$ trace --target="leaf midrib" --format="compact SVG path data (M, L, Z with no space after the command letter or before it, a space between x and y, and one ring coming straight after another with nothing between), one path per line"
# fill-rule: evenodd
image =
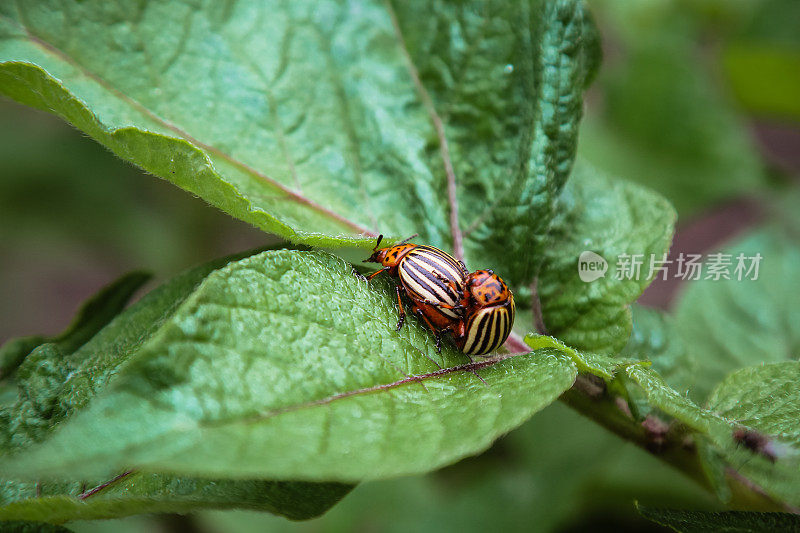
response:
M316 400L266 411L234 420L229 419L223 420L199 422L198 426L206 428L224 426L232 423L255 424L277 416L305 409L328 405L336 401L367 394L389 390L411 383L422 383L458 372L474 372L480 369L490 367L498 363L520 355L527 355L534 352L520 353L504 354L500 356L482 361L468 363L454 367L443 368L429 373L413 375L391 382L338 393ZM488 388L492 387L476 374L476 375Z

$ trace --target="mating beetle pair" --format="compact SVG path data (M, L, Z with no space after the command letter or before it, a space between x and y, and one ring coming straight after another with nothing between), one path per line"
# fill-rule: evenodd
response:
M494 351L504 343L511 331L515 314L514 297L504 282L490 270L479 270L469 274L465 265L436 247L406 243L378 249L383 236L379 236L372 255L365 261L381 263L384 267L370 275L368 280L383 272L399 277L400 283L396 288L400 313L397 329L401 329L405 318L401 295L404 291L413 304L412 310L435 332L439 350L442 332L450 331L459 349L467 355L481 355Z

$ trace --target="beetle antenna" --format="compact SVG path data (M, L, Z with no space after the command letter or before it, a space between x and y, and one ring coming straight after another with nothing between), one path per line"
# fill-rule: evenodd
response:
M374 246L373 250L377 250L383 238L383 236L384 235L380 234L377 239L377 241L375 247Z
M416 233L409 237L399 242L398 244L403 244L416 237L420 234Z

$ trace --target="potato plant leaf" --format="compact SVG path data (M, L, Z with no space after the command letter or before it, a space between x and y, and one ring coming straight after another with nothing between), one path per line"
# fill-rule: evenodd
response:
M178 477L160 474L134 473L92 483L80 482L63 483L51 482L38 483L5 482L0 489L0 520L20 520L59 524L69 521L117 518L142 513L185 513L205 509L245 509L271 512L295 520L304 520L319 516L349 492L353 486L336 483L281 482L260 480L213 480Z
M713 387L732 371L760 363L796 360L800 354L800 308L797 304L794 291L788 289L800 276L800 253L791 237L775 227L769 227L744 237L719 252L718 259L730 263L729 279L709 277L691 282L677 304L674 320L678 335L687 346L691 346L690 354L695 371L691 391L696 399L704 400Z
M111 319L112 306L98 306L97 302L122 302L121 294L113 288L132 287L133 277L123 278L93 298L79 313L79 317L96 316L93 320L76 319L75 324L99 324L98 316L110 322L76 350L75 336L65 335L63 344L57 340L37 346L25 357L15 374L16 400L0 408L0 451L6 452L42 439L58 424L85 405L96 395L139 348L161 325L204 277L230 260L241 255L216 260L183 273L148 294L133 306ZM96 315L85 310L93 307L106 310ZM88 333L89 327L83 326L73 330Z
M694 380L695 363L683 341L676 331L673 317L662 311L634 304L631 307L633 323L633 329L629 339L619 356L652 361L653 368L661 375L670 386L680 391L685 391Z
M46 437L98 394L118 371L176 310L178 306L210 272L241 255L216 260L183 273L151 292L130 308L111 320L112 305L98 305L99 302L121 302L120 294L132 288L136 275L126 276L91 299L72 324L98 324L97 315L111 322L93 338L72 353L68 344L52 343L40 345L26 358L14 377L17 390L17 401L0 411L0 422L6 452L25 447ZM105 478L68 482L35 482L3 481L0 491L0 519L32 520L58 523L66 520L110 518L145 512L183 512L203 508L249 508L269 511L296 519L307 519L321 514L350 490L350 485L254 480L213 480L155 474L136 474L129 476L85 500L79 498L82 492L114 478L110 474ZM87 309L104 310L108 313L87 313ZM86 326L67 330L87 332ZM67 340L75 337L62 335Z
M715 390L709 398L709 409L731 421L735 428L724 442L722 448L731 463L741 473L757 483L768 493L777 499L782 499L796 506L800 505L800 430L800 391L797 386L800 381L800 361L784 361L740 369L730 374Z
M504 355L472 362L447 344L437 355L431 333L411 320L399 334L394 330L398 311L387 281L367 284L346 263L326 254L283 250L266 252L233 263L213 273L182 299L117 370L106 389L53 431L33 435L39 442L0 459L0 472L10 478L69 477L104 477L130 468L201 477L292 479L354 481L430 470L486 448L492 441L556 399L575 380L576 367L567 355L553 347L511 357ZM99 342L93 346L100 354L107 350ZM103 339L104 329L92 341Z
M356 235L383 233L406 236L418 232L423 240L447 249L458 248L463 229L469 262L477 267L499 263L510 280L528 281L552 215L554 202L571 168L582 105L581 93L597 66L597 33L581 0L506 2L403 2L359 1L241 2L227 7L212 5L200 8L168 2L149 2L136 9L96 2L4 3L0 8L0 95L59 115L125 159L189 191L239 219L293 241L322 246L370 245L371 240ZM498 232L514 230L501 240Z
M566 186L538 282L544 322L548 334L581 351L615 354L624 347L632 328L630 305L644 290L656 274L650 271L650 256L660 261L670 246L676 214L669 203L660 196L640 186L620 180L614 180L585 164L579 164ZM579 257L586 251L599 255L608 267L603 276L589 281L583 281L579 274ZM616 268L624 256L629 257L629 266L634 267L633 255L638 255L639 267L634 270Z

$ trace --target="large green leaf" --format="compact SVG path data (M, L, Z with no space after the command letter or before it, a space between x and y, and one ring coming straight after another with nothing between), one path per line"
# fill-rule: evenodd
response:
M5 482L0 489L0 520L22 520L55 523L78 520L118 518L135 514L161 512L184 513L204 509L248 509L271 512L297 520L307 519L319 516L350 491L353 486L335 483L321 483L227 480L214 480L182 478L159 474L132 473L105 486L98 484L98 489L84 483L25 483Z
M320 252L270 251L231 264L213 273L154 327L154 331L117 372L107 390L50 435L35 434L42 443L3 458L0 467L7 477L102 477L131 467L205 477L342 480L361 480L430 470L482 449L559 396L575 379L576 367L564 353L552 347L528 354L469 362L465 356L448 345L437 355L431 334L413 321L398 334L394 329L397 313L388 283L365 284L345 262ZM106 334L104 329L92 342Z
M649 259L652 255L659 261L670 246L676 213L661 196L639 186L620 180L614 180L585 164L579 164L562 195L561 208L544 260L538 283L544 322L548 332L573 347L589 352L617 353L627 343L632 327L630 305L639 296L654 277L649 271ZM609 264L604 276L589 282L581 281L578 270L579 257L584 250L598 254ZM622 254L641 254L645 261L638 276L617 275L617 261Z
M507 531L548 532L564 530L582 517L633 517L632 498L642 498L650 505L691 506L712 504L712 497L679 473L646 452L615 436L558 402L545 409L482 455L429 475L363 483L326 515L312 522L294 524L273 516L253 513L204 513L215 530L242 533L269 531L273 533L304 532L329 533L370 529L390 533L417 531L421 533Z
M105 289L85 304L70 328L53 342L39 346L27 356L15 375L17 401L0 412L0 420L5 449L15 450L44 439L57 427L90 402L139 349L166 321L209 273L240 255L213 261L182 274L148 294L133 306L112 319L112 313L119 310L125 298L142 279L141 275L128 275ZM341 498L351 487L344 485L285 482L213 480L174 477L161 474L133 474L86 500L77 498L85 486L100 485L104 480L99 478L90 483L76 481L69 483L26 483L5 481L0 492L0 518L59 522L83 518L108 518L144 512L182 512L202 508L250 508L270 511L298 519L304 519L319 515ZM109 321L108 325L88 341L77 347L94 329Z
M800 357L800 310L793 291L787 289L800 278L800 252L792 240L774 227L751 234L721 251L730 262L730 279L704 279L690 282L675 311L675 323L678 334L689 349L695 371L692 393L699 400L703 400L716 383L732 370L764 362L776 362ZM755 273L745 276L747 270L758 253L761 257L757 279L751 279ZM739 275L735 274L739 254L743 254L745 270Z
M370 0L343 2L239 3L225 8L215 5L200 8L168 2L149 2L135 9L96 2L7 3L0 7L0 92L20 102L58 114L124 158L202 198L242 220L289 239L319 245L370 244L355 233L419 234L431 243L450 249L458 225L467 233L469 260L487 267L499 260L511 279L529 277L536 255L527 250L527 239L543 239L557 195L571 167L581 109L581 91L597 64L597 36L582 3L577 0L475 3L386 3ZM449 220L453 209L448 199L448 167L452 164L457 182L453 193L463 206L457 219ZM508 243L495 236L514 224ZM521 253L493 255L508 246Z

